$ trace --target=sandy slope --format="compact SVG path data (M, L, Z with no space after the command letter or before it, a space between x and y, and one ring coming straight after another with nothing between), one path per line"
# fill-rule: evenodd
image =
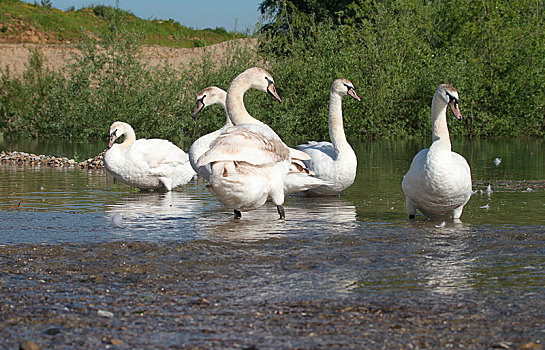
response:
M9 66L10 71L20 74L27 66L30 49L37 48L45 55L47 66L55 70L59 70L68 64L73 61L73 56L79 52L74 46L70 45L34 44L22 44L0 43L0 68L3 73L5 66ZM224 57L230 46L243 46L247 45L251 48L255 48L257 43L257 39L239 39L231 41L200 48L171 48L155 46L143 48L143 61L151 65L157 65L167 63L175 67L184 68L193 60L201 57L206 54L210 54L211 57L218 62Z

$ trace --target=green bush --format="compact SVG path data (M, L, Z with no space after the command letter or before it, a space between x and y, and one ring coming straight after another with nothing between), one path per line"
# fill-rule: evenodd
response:
M268 121L284 134L297 134L323 138L327 136L327 97L329 85L336 78L342 77L351 80L362 100L361 105L345 99L343 106L346 117L345 126L348 135L393 137L429 134L429 114L432 96L439 83L450 83L459 90L461 99L460 106L465 119L461 123L449 118L451 133L473 136L508 135L545 135L544 115L545 109L545 61L544 8L535 2L527 1L449 1L416 3L404 0L374 1L361 0L353 3L344 13L350 13L350 17L316 20L312 14L299 12L288 4L283 11L276 8L275 17L265 28L261 47L263 56L268 58L279 84L279 92L287 91L289 95L273 120ZM320 124L316 128L315 117ZM334 15L342 17L342 12Z

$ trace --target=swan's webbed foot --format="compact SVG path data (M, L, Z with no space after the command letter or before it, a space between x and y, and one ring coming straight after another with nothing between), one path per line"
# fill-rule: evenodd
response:
M277 210L280 216L279 219L284 220L285 218L285 211L282 205L277 205Z
M240 211L236 209L234 209L234 219L240 219L242 215Z

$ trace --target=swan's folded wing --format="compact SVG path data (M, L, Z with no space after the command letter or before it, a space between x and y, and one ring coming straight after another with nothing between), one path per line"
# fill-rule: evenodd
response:
M290 148L289 149L290 155L293 161L294 160L301 160L301 161L310 159L310 156L306 153L296 149Z
M311 159L308 163L323 163L327 164L332 160L336 159L337 154L333 145L329 142L319 142L311 141L306 144L297 146L300 150L309 155Z
M262 129L255 127L233 127L228 129L217 138L211 146L211 148L200 157L197 164L200 167L212 162L223 161L236 161L245 162L255 165L263 165L288 160L289 158L289 151L277 135L268 133L266 129Z
M167 140L159 139L140 139L133 143L131 150L131 155L134 159L134 161L146 163L151 168L155 168L167 165L175 165L184 164L189 161L188 155L182 150Z

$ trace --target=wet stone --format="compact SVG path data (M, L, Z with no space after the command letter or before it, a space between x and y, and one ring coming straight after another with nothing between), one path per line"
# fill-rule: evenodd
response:
M61 167L78 167L84 169L100 169L104 168L103 159L103 152L94 157L78 163L76 160L63 157L59 157L48 155L38 155L15 151L7 152L2 151L0 154L0 164L9 164L21 166L33 166L38 167L43 166L60 168Z
M32 341L27 340L20 342L19 349L22 350L40 350L41 348L38 344Z

